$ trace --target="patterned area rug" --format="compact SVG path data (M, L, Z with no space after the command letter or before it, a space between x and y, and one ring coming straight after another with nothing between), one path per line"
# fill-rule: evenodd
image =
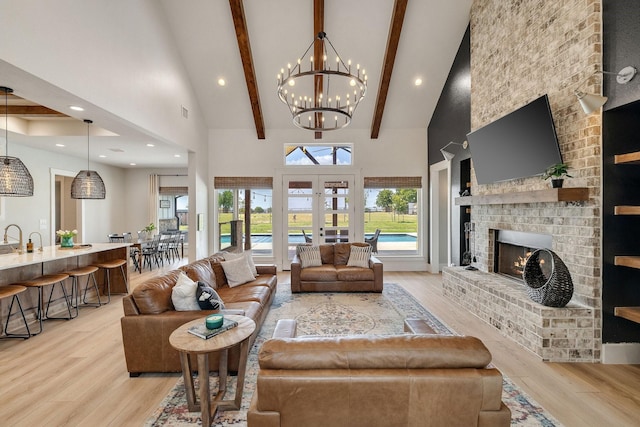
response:
M291 294L289 284L279 284L272 307L248 357L247 369L241 409L237 411L224 411L217 414L212 426L246 426L246 414L255 388L258 369L257 354L263 342L271 337L276 323L278 319L290 318L297 319L297 335L397 334L403 333L403 322L405 318L413 317L426 319L432 328L442 335L455 335L453 331L426 309L414 298L400 286L395 284L385 284L383 293L357 293L349 294L329 293ZM503 400L512 412L512 426L525 427L541 426L551 427L562 426L533 400L508 379L504 376L503 393ZM181 376L176 385L152 416L145 422L146 427L159 426L174 427L202 425L199 414L187 410L185 390L183 381ZM235 395L235 377L230 377L228 387L227 397ZM217 378L214 372L210 379L211 390L217 390Z

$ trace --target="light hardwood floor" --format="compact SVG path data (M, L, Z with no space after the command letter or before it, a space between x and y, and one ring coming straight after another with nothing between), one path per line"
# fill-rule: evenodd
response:
M177 382L179 374L144 374L137 378L130 378L125 367L119 320L122 315L121 296L115 296L109 305L98 308L82 308L79 318L70 321L60 320L45 322L45 330L41 335L25 340L0 340L0 426L141 426ZM533 354L500 335L497 331L442 296L440 276L417 272L385 272L385 281L399 283L409 291L425 306L457 332L480 337L492 353L494 364L566 426L638 426L640 418L640 365L563 364L542 362ZM163 271L131 273L131 289L144 280ZM279 273L279 283L288 283L288 272ZM178 262L164 269L178 267Z

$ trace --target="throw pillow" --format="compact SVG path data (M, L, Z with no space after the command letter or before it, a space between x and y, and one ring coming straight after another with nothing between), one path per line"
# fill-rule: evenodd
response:
M368 268L371 255L372 248L370 245L366 246L356 246L352 245L350 249L350 253L348 261L347 266L353 267L357 267Z
M319 246L315 245L308 246L300 246L298 247L300 262L301 260L301 268L305 268L317 266L322 266L320 250Z
M244 252L248 264L254 276L258 277L258 273L255 264L253 260L252 252L253 251L249 250Z
M229 287L234 287L256 279L251 271L245 258L243 257L232 260L221 262Z
M171 296L172 302L176 311L186 311L201 310L196 298L196 291L198 287L197 283L192 280L183 272L181 272L178 277L176 285L173 287Z
M202 310L219 310L224 309L224 304L222 300L215 290L207 284L203 282L197 282L197 287L196 294L197 302L199 306Z
M245 251L241 253L222 252L223 256L225 260L231 260L241 258L245 258L248 264L248 265L254 276L258 276L257 270L253 261L252 253L249 249L249 251Z

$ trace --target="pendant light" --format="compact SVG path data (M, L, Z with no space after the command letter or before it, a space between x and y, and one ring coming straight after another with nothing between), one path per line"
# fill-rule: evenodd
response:
M0 196L33 196L34 188L33 180L31 175L26 167L20 159L15 157L8 156L8 95L14 91L10 88L6 87L0 87L0 91L5 92L5 152L3 156L0 156Z
M89 169L89 135L90 125L94 122L86 118L83 122L87 123L87 169L79 172L71 183L71 198L76 199L105 199L106 193L104 182L97 172Z

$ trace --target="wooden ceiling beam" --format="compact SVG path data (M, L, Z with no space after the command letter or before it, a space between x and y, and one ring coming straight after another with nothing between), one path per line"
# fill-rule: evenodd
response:
M6 109L3 104L0 108L0 115L4 115L7 114L11 116L48 116L63 117L67 117L67 115L54 110L43 106L33 105L9 105Z
M253 114L258 139L265 139L265 131L263 114L262 113L255 70L254 68L248 31L244 11L243 0L229 0L230 7L233 19L240 56L242 61L247 88Z
M381 75L381 79L375 107L371 130L371 139L377 139L379 134L383 114L385 106L394 65L402 28L403 22L408 0L395 0L394 8L390 26L387 45Z

